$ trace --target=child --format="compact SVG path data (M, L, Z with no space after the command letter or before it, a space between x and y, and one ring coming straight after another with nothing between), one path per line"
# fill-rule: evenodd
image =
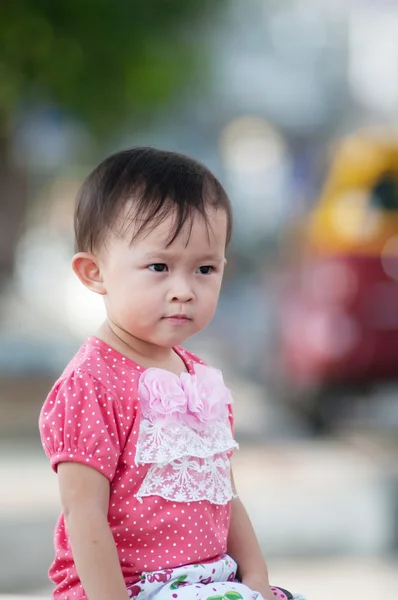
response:
M233 438L232 398L219 371L205 366L200 359L179 345L208 325L216 309L225 265L225 251L231 236L232 219L230 202L221 184L204 166L184 156L150 148L136 148L115 154L102 163L88 176L79 194L75 216L76 252L72 269L87 288L103 297L108 318L95 334L85 342L51 390L40 414L40 429L44 449L58 475L63 512L57 524L55 539L56 555L49 574L55 585L54 600L125 600L129 598L166 600L207 599L252 600L294 597L270 586L266 566L247 513L235 491L229 459L237 445Z

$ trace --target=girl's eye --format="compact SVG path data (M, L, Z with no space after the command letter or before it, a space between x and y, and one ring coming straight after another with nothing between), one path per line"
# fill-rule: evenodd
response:
M214 269L214 267L207 265L206 265L198 268L197 272L204 275L210 274Z
M148 266L148 269L155 272L162 273L167 271L167 265L164 263L156 263Z

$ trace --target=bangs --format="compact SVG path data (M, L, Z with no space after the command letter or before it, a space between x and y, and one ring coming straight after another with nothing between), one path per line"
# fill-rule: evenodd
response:
M216 189L211 190L211 182L199 181L197 187L191 187L190 191L179 189L161 190L154 186L143 190L135 200L130 200L130 207L122 224L118 229L118 233L125 235L132 231L131 244L140 237L144 237L164 222L168 217L173 216L173 222L166 241L166 247L170 246L180 235L184 230L187 232L186 245L189 241L194 220L198 215L203 219L209 236L211 229L211 221L209 213L210 208L217 209L218 204L215 200Z

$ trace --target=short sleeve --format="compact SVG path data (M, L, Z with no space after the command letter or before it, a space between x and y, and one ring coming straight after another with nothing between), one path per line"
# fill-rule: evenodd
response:
M56 472L59 462L75 462L86 464L102 473L111 481L114 477L119 459L135 417L133 405L124 406L94 378L85 372L75 371L65 379L56 384L44 403L39 420L40 434L44 450L51 462L52 467Z

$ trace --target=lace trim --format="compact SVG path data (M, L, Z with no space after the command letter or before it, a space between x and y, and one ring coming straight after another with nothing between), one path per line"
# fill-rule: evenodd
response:
M149 470L136 496L141 503L143 497L155 495L160 496L167 500L182 502L187 502L207 500L215 504L226 505L235 495L232 490L229 458L225 452L214 456L202 458L189 456L182 457L167 464L154 464Z
M137 465L155 463L162 464L171 462L184 457L194 457L203 458L210 457L239 447L232 435L229 421L224 422L220 421L210 426L204 431L195 431L186 424L176 425L166 427L153 423L147 419L141 419L135 461Z

